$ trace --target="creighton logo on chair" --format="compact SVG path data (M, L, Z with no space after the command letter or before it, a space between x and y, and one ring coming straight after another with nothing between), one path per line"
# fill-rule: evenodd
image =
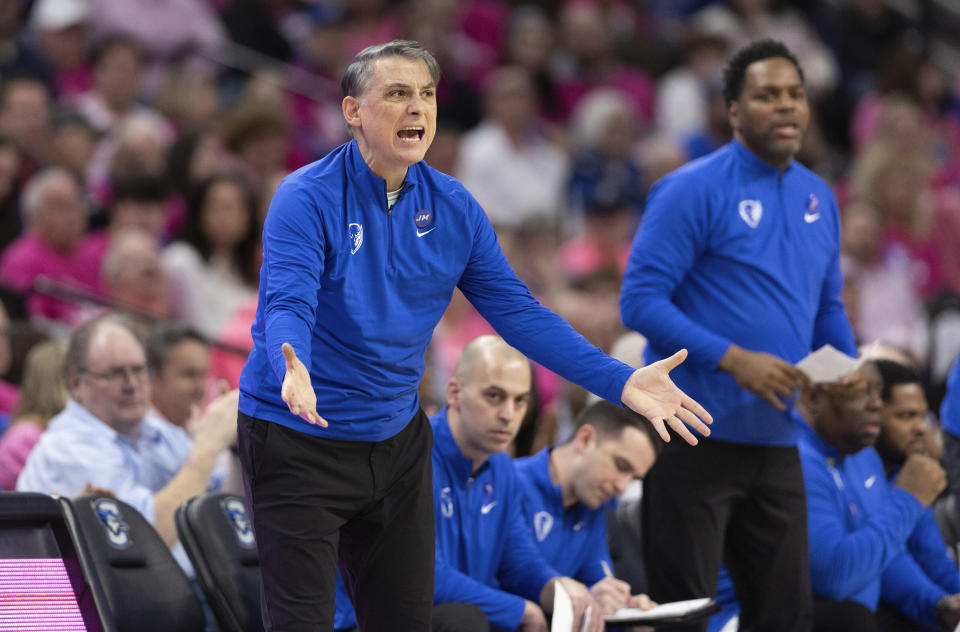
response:
M228 498L221 502L221 506L228 520L235 531L240 545L246 548L252 548L255 543L254 534L247 516L245 504L240 500L235 498Z
M93 508L104 527L108 542L113 547L119 549L125 549L133 543L128 534L129 526L123 521L123 517L118 505L115 501L111 499L101 498L93 502Z
M761 219L763 210L760 200L742 200L739 204L739 214L746 224L752 228L756 228Z

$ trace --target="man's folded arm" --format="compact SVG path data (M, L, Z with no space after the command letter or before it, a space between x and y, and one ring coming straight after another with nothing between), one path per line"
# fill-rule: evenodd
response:
M936 605L939 600L948 593L930 579L906 550L892 560L881 576L881 598L898 609L902 613L913 620L929 628L937 628Z
M848 599L877 579L889 563L905 549L907 539L923 509L922 505L908 493L893 488L880 512L870 516L862 528L848 533L844 518L845 507L841 499L838 503L836 484L827 470L804 461L804 475L806 483L810 540L811 581L818 595L835 600Z

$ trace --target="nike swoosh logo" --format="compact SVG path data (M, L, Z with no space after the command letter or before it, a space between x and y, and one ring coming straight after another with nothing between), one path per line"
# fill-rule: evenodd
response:
M424 236L428 234L434 230L438 227L434 227L422 232L418 229L416 233L418 238Z
M488 513L494 508L498 501L495 501L490 503L482 505L481 508L481 513L485 515L486 514Z
M820 212L816 213L804 213L804 221L807 223L811 223L817 221L820 217Z
M870 488L872 487L876 480L876 475L873 475L866 480L864 484L866 488Z

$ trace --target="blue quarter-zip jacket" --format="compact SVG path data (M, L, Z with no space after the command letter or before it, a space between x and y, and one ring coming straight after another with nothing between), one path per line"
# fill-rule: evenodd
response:
M700 402L713 415L712 439L751 444L792 445L796 443L796 425L788 412L781 412L739 386L732 376L716 368L732 342L752 351L768 352L793 364L826 342L856 357L854 338L840 298L842 279L839 263L839 220L835 198L825 182L795 161L783 172L761 160L735 140L726 146L667 175L653 186L630 256L621 291L620 306L623 323L649 338L645 354L648 361L659 360L681 346L690 349L690 358L670 374L675 383Z
M552 448L545 448L535 455L514 460L524 495L523 500L525 519L541 553L549 564L563 575L576 579L589 587L604 578L603 561L612 567L607 541L605 508L591 509L578 502L568 509L564 509L561 486L554 485L549 474L549 456Z
M940 408L940 418L943 429L949 432L960 440L960 361L955 361L947 380L946 389L946 394Z
M800 452L807 494L812 588L814 595L833 600L855 600L875 611L881 597L909 617L929 627L935 627L935 604L947 591L925 572L926 567L941 579L943 566L932 562L931 533L924 514L929 513L913 495L888 483L880 457L873 448L866 448L855 454L841 458L835 448L827 444L806 424L801 424ZM940 538L940 555L946 557L946 547Z
M476 472L472 472L472 461L463 456L450 431L445 409L431 418L434 430L433 469L436 540L435 603L472 602L485 613L492 626L498 629L513 630L519 625L527 599L538 604L540 592L549 580L562 574L548 564L538 550L524 518L521 485L510 457L504 453L492 455Z
M435 327L457 286L510 345L549 369L619 405L624 384L634 369L609 358L577 334L565 321L540 305L509 267L485 212L460 183L420 162L409 167L399 200L388 210L385 182L368 169L354 140L286 177L275 194L263 230L263 261L257 313L252 329L254 345L241 376L239 410L250 416L278 423L303 432L335 439L377 441L394 436L412 419L419 405L417 390L424 368L424 355ZM316 427L291 414L279 395L286 364L280 347L288 341L310 372L320 414L330 422L329 428Z

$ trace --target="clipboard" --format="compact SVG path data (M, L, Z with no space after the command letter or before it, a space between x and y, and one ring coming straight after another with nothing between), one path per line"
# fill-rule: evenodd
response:
M624 608L612 615L605 615L604 620L607 625L661 625L677 623L687 623L699 621L720 611L721 607L711 598L698 598L661 604L649 610L641 610L634 608Z

